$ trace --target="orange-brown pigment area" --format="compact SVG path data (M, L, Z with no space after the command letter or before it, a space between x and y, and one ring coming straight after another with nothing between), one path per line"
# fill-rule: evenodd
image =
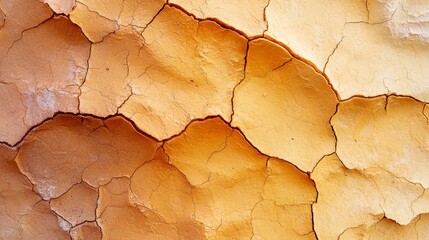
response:
M67 114L59 114L31 131L16 150L2 145L2 197L2 226L7 226L8 231L2 231L3 237L8 238L31 236L37 233L40 238L69 238L68 233L75 239L87 239L91 236L106 239L119 239L125 235L129 239L149 238L196 239L234 237L249 238L253 236L269 237L273 234L295 238L313 238L311 207L316 198L316 190L309 176L287 162L264 155L253 148L239 131L232 128L219 117L192 122L182 134L168 141L159 142L136 130L130 122L122 117L113 117L105 119ZM44 221L43 227L34 226L39 221ZM22 221L29 221L27 225L22 225ZM21 204L15 206L17 199ZM20 235L3 235L9 233ZM285 221L290 224L281 225Z
M354 89L351 79L336 79L333 86L324 71L318 70L320 57L307 60L292 52L280 40L290 37L274 32L285 27L272 19L282 13L284 6L278 1L213 1L113 0L108 2L96 0L0 0L0 239L258 239L429 239L429 105L422 101L426 96L424 91L416 96L394 94L361 96L380 89ZM339 60L334 57L336 47L324 64L333 75L342 75ZM354 53L347 44L347 54L337 45L340 56ZM236 11L243 11L249 18L237 18ZM304 10L312 8L303 3ZM271 35L281 37L278 42Z

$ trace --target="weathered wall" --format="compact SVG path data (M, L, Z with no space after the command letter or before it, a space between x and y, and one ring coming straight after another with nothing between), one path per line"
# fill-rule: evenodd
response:
M110 0L0 0L0 239L320 239L429 239L429 0L322 0L318 1L246 0Z

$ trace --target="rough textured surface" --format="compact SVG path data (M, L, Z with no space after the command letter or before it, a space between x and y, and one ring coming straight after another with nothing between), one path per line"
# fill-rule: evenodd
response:
M99 208L97 208L97 216L103 231L105 239L117 239L124 238L124 233L126 239L204 239L204 230L201 224L192 219L192 200L189 194L190 186L183 175L173 167L168 165L165 154L161 151L152 161L138 169L131 180L125 178L115 179L106 186L100 187L100 193ZM125 230L117 227L124 224ZM165 198L166 194L172 198ZM146 185L146 189L141 187Z
M369 0L367 3L369 22L372 23L380 23L385 22L394 36L403 40L419 41L428 43L429 35L429 22L427 18L429 11L429 6L427 0L419 1L389 0L379 1L381 0Z
M341 97L345 99L357 94L368 96L373 96L388 93L394 93L413 96L424 101L429 101L429 84L427 80L429 77L429 71L426 67L425 63L429 61L429 43L425 43L406 39L396 38L385 24L378 24L374 25L364 24L350 24L344 27L343 40L331 57L326 68L326 73L331 78L333 86L339 91ZM353 64L348 63L353 60ZM364 49L373 49L368 51Z
M57 111L72 112L78 112L78 97L80 93L80 86L84 80L87 69L87 60L89 56L89 43L77 27L71 24L69 20L63 17L55 17L34 28L24 31L19 39L14 40L12 44L8 47L0 61L0 105L1 123L4 127L0 134L0 140L12 144L17 143L27 131L31 127L50 117Z
M272 0L266 10L268 25L267 35L283 42L301 56L311 61L320 69L325 70L342 99L346 99L354 95L374 96L379 94L392 93L411 95L421 100L429 101L429 85L427 81L429 72L425 64L428 60L429 42L429 26L428 21L429 1L376 0L340 1L331 0L315 1L302 1L294 0L290 1ZM305 24L301 21L305 17Z
M332 118L332 123L338 139L337 148L337 153L340 158L347 168L361 170L375 168L380 168L392 173L399 178L403 178L411 182L419 184L426 188L429 188L429 177L426 173L429 169L429 124L422 112L425 105L411 98L392 96L387 97L383 96L369 99L361 98L353 98L341 104L336 115ZM409 122L410 124L404 125L404 122Z
M319 192L318 201L314 207L315 229L320 239L329 239L341 237L340 239L354 239L359 235L365 235L369 239L381 239L380 234L391 231L399 231L398 236L407 236L416 232L406 233L406 227L398 227L394 225L415 226L420 214L429 212L427 191L428 185L426 173L429 165L429 124L423 113L425 104L411 98L394 96L373 98L353 98L340 104L337 112L332 119L332 124L337 136L337 154L324 158L317 166L312 175ZM412 123L404 126L404 122ZM427 234L424 230L421 234Z
M366 239L394 240L407 239L425 239L429 238L427 227L429 223L429 215L425 214L421 215L408 225L404 226L398 224L393 221L384 218L379 222L372 226L371 228L367 229L360 227L353 229L347 230L340 238L340 240L361 238Z
M82 31L89 40L93 42L98 42L102 41L104 37L111 33L115 31L119 28L118 24L113 20L100 16L97 12L92 11L85 5L77 1L76 7L70 15L70 20L76 24L80 26Z
M133 26L141 28L145 28L153 19L161 9L166 1L160 0L115 0L106 2L101 0L79 0L77 2L87 7L88 11L97 13L100 17L108 19L117 22L118 25L125 26ZM85 24L90 24L90 22L85 22ZM86 28L83 25L82 28Z
M45 199L56 198L62 195L70 188L83 180L93 187L108 183L113 177L131 176L137 167L146 162L151 160L159 144L148 137L137 132L129 122L119 117L111 118L104 121L96 118L67 115L58 115L53 119L43 124L29 135L20 146L16 160L22 172L26 174L33 183L36 191Z
M47 3L54 12L58 14L65 14L67 15L71 13L73 9L76 5L76 1L74 0L43 0L43 2Z
M40 201L41 199L37 194L32 191L32 184L19 170L14 161L16 151L0 144L0 227L0 239L68 239L67 234L61 230L57 223L56 215L50 210L48 204Z
M95 221L95 212L97 205L98 196L98 192L85 183L80 183L75 185L71 188L65 193L59 197L55 199L51 199L50 204L52 210L54 211L73 226L86 222Z
M183 133L167 142L161 149L159 143L139 133L122 117L113 117L104 120L90 117L61 114L39 126L27 136L19 147L17 153L11 152L9 158L15 159L21 170L33 184L36 192L46 200L50 199L50 207L58 216L58 225L75 239L100 236L98 226L90 223L96 220L103 233L103 239L117 239L126 235L127 239L153 238L158 239L164 237L175 239L201 239L210 238L221 239L226 237L249 238L253 236L260 239L283 238L316 239L312 228L311 205L316 200L316 189L308 176L287 162L263 155L251 146L240 132L232 128L218 117L191 123ZM29 189L29 193L35 196L35 201L46 203ZM294 222L284 226L278 222ZM64 136L67 131L66 139L57 136ZM117 227L123 223L127 227Z
M249 36L262 35L267 28L268 23L265 19L265 13L264 11L270 0L220 0L172 0L171 3L176 4L185 9L197 17L203 19L207 18L212 19L217 19L228 25L240 30Z
M76 7L70 15L70 19L75 23L80 26L85 35L93 42L99 42L110 33L116 31L120 26L124 27L128 26L140 31L148 26L164 5L165 1L161 0L116 0L105 2L107 1L95 0L81 0L76 2Z
M73 240L101 240L102 238L102 234L100 229L96 223L92 222L87 222L77 226L70 230L70 234Z
M222 115L226 120L230 118L232 111L230 103L234 86L243 78L243 70L246 47L246 42L245 38L210 21L199 22L175 8L165 7L163 10L141 36L132 29L125 28L109 36L102 43L94 44L90 60L90 69L80 97L82 112L105 116L120 112L135 122L139 128L158 139L164 139L179 133L191 120L209 115ZM106 82L106 78L112 79Z
M239 127L243 132L256 147L266 154L284 159L294 164L304 171L311 171L317 162L323 155L335 152L335 139L329 121L336 109L337 100L335 94L324 77L316 72L308 65L296 59L292 58L286 50L276 44L264 39L258 39L250 42L247 58L246 79L235 89L234 106L233 125Z
M111 239L305 239L332 240L429 239L429 89L428 80L429 1L387 0L304 1L258 0L191 0L0 0L0 239L59 239L88 240Z
M347 232L359 227L361 232L366 232L384 218L390 219L402 225L414 226L413 220L419 213L418 211L414 212L413 207L415 202L423 198L424 189L421 185L411 183L402 178L398 178L385 170L379 168L363 170L347 169L336 155L332 155L324 158L317 166L311 176L315 180L319 195L317 203L314 206L314 226L320 240L321 239L336 239L341 237ZM355 239L359 234L359 230L353 238L344 236L344 239ZM379 228L384 229L383 224ZM424 230L422 233L427 234Z
M174 238L178 239L177 230L174 225L165 223L157 214L143 207L142 211L140 211L138 206L129 205L129 195L131 194L129 191L129 179L123 178L115 179L106 186L100 187L100 203L97 214L101 225L103 229L103 233L106 239L119 239L123 237L125 232L128 239L139 239L143 238L148 239L157 239L157 237L163 239ZM125 229L121 229L116 226L124 224Z
M342 1L330 0L308 1L292 0L288 1L278 0L271 0L266 10L266 15L268 23L268 30L266 34L271 37L275 38L288 46L301 56L311 61L320 69L324 69L329 57L341 40L344 26L347 22L357 22L366 20L367 14L364 0L346 0Z
M223 121L218 118L191 123L183 134L167 142L165 148L170 160L186 177L194 187L191 193L194 205L194 217L206 226L208 237L217 239L230 238L249 238L254 237L259 239L292 238L299 238L304 235L303 239L313 239L310 204L315 201L316 193L312 183L307 176L286 162L262 155L246 142L241 133L228 127ZM292 222L295 224L282 225L277 222ZM188 146L193 146L190 150Z
M11 73L10 67L5 67L12 64L7 60L11 55L8 54L14 43L23 37L25 30L34 28L52 16L52 12L48 6L43 4L36 0L28 0L6 1L2 0L0 4L0 52L1 56L0 61L0 116L1 114L0 123L1 128L0 135L0 142L6 142L10 144L14 144L21 139L28 129L24 121L26 113L26 107L24 101L24 97L22 93L25 89L21 89L17 86L16 77L15 80L4 74L8 72ZM32 46L26 46L21 44L22 51ZM21 87L26 87L25 84L21 84ZM33 40L27 37L28 40ZM30 100L33 97L29 96Z

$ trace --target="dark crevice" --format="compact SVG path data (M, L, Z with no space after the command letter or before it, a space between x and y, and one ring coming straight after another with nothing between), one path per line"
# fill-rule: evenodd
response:
M330 59L336 51L343 40L344 38L343 36L339 42L338 42L333 50L330 55L329 55L323 68L323 72L326 73L326 68L330 60Z
M263 12L263 19L266 25L266 29L263 31L262 36L265 36L265 33L268 31L269 27L269 23L267 18L267 14L266 13L267 9L269 6L271 0L268 0L267 5L264 7Z
M425 111L429 104L427 103L425 103L423 107L422 112L423 115L426 119L429 124L429 116L426 115Z
M90 42L88 38L87 38L90 43L91 43L90 46L87 61L87 67L85 75L82 82L79 87L79 93L77 98L78 104L77 110L79 114L81 111L81 103L80 99L82 94L82 87L86 82L87 78L90 68L90 59L91 57L93 44ZM83 36L87 37L84 35L83 35Z
M132 124L134 130L135 130L139 133L155 141L160 142L162 141L160 140L159 140L149 134L148 134L143 131L135 124L133 120L132 120L120 113L116 114L113 114L103 117L98 116L93 114L68 112L57 111L50 117L45 119L39 123L29 128L29 129L25 134L17 143L13 144L13 145L6 142L0 142L2 144L4 144L9 147L14 148L19 147L23 142L29 133L36 129L40 126L49 121L51 121L58 115L72 115L82 117L90 117L103 120L103 121L113 117L121 117L125 119L131 124Z
M184 8L179 5L172 3L168 3L167 5L173 8L177 9L181 11L187 15L200 22L203 21L210 21L214 22L219 25L223 28L233 31L241 35L249 40L254 38L258 36L248 36L247 34L240 30L232 26L225 23L219 19L217 18L208 17L204 18L199 18L195 15L189 12ZM262 35L259 36L260 38Z
M202 118L192 119L184 128L181 132L163 140L154 137L140 129L135 122L122 114L118 113L104 117L100 117L92 114L81 114L80 98L82 93L81 87L85 84L89 70L89 60L91 55L92 45L91 45L87 62L87 69L84 80L79 88L80 92L78 98L78 108L79 114L67 112L57 112L51 117L47 118L41 122L29 128L25 134L17 143L12 145L6 142L0 142L1 143L13 148L19 147L30 132L36 129L43 124L54 119L59 114L75 115L85 117L91 117L105 120L112 117L122 117L132 124L134 130L149 138L162 143L161 147L166 154L164 147L164 143L184 134L189 126L193 123L215 118L219 118L229 126L233 130L238 131L251 146L262 155L271 158L276 156L269 156L263 153L256 147L249 140L240 128L231 126L234 114L234 100L236 88L245 80L246 76L249 46L250 39L264 38L278 44L284 48L295 58L312 67L315 71L323 76L327 81L331 88L335 93L338 99L340 99L338 92L336 91L325 72L328 63L331 57L335 52L344 38L339 41L331 54L329 55L322 71L315 66L315 64L295 53L287 46L283 43L265 35L265 32L268 31L268 22L266 18L266 10L270 3L270 0L264 9L264 20L267 25L267 29L263 32L262 36L249 36L243 32L227 24L216 18L198 18L184 9L184 8L176 4L167 1L158 12L144 28L145 30L164 9L166 5L178 9L198 21L212 21L224 28L236 32L247 39L247 46L244 61L244 72L243 77L235 86L232 91L231 104L232 113L229 122L219 115L212 115ZM419 102L425 103L411 96L392 94L384 94L368 97L361 95L355 95L347 99L340 100L336 105L336 109L329 121L335 140L335 153L337 150L337 143L338 139L331 121L338 111L339 105L354 98L363 98L370 99L385 95L386 101L385 110L387 105L388 97L393 96L411 98ZM311 205L312 221L312 228L317 240L318 238L316 230L315 232L314 215L314 204L318 202L319 193L315 181L313 181L316 192L316 201ZM22 39L25 32L38 27L47 21L58 15L52 13L52 16L35 26L24 30L19 39L15 40L9 48L7 54L14 44ZM100 229L102 236L104 235L98 222L98 218L96 213L98 208L100 194L98 191L97 206L95 209L95 223ZM429 122L428 116L425 115L426 104L424 104L422 113ZM142 166L149 162L145 162L141 166L137 167L129 179L131 179L135 172ZM34 185L26 175L21 172L29 181L33 186L33 191L40 197L34 190ZM131 88L131 93L118 109L133 95ZM292 163L285 160L288 163L292 165L297 169L302 172L297 166ZM368 3L366 0L366 5L368 13L368 23L369 21ZM122 177L114 177L108 182L110 183L113 179ZM75 184L64 193L68 192ZM305 172L308 176L311 173ZM54 211L52 212L62 217ZM85 223L86 221L75 226ZM106 37L113 33L109 33ZM286 61L282 66L287 63ZM315 167L316 168L320 160ZM91 44L92 42L88 39ZM106 184L100 186L108 185Z
M246 45L246 50L244 58L243 76L243 77L234 87L232 91L231 102L231 107L232 111L229 124L231 125L232 121L233 121L233 117L235 113L234 106L234 101L236 89L246 78L247 65L248 61L249 47L250 43L248 39Z
M325 73L325 72L320 70L314 63L307 59L294 52L294 51L285 44L283 42L276 40L276 39L266 35L267 36L262 37L258 37L261 38L266 39L281 46L282 47L287 51L288 51L291 56L296 59L306 64L312 68L317 73L323 76L326 80L328 84L332 90L335 94L337 99L341 99L340 98L338 91L334 88L332 83L331 83L330 79Z
M148 26L149 28L149 26L156 18L164 9L167 4L168 6L168 3L165 3L153 18L148 22L144 28L144 31Z
M341 99L340 102L341 103L351 101L351 100L356 98L369 99L373 99L381 97L389 97L393 96L403 98L407 98L412 99L417 102L425 104L429 104L412 96L407 95L403 95L395 93L391 93L393 94L381 94L369 96L361 95L360 94L351 96L351 97L345 99Z
M10 50L14 47L14 45L22 39L25 33L29 31L37 28L45 23L50 20L55 18L57 15L53 13L52 13L50 17L41 22L34 26L23 30L21 33L19 38L13 41L11 45L8 49L6 53L6 57L8 55Z

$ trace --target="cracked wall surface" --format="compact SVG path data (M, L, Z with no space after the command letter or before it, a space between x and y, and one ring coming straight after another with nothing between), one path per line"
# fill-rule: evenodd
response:
M381 0L310 1L248 0L217 1L183 0L0 0L0 239L89 239L311 239L328 240L429 239L429 45L429 1Z

